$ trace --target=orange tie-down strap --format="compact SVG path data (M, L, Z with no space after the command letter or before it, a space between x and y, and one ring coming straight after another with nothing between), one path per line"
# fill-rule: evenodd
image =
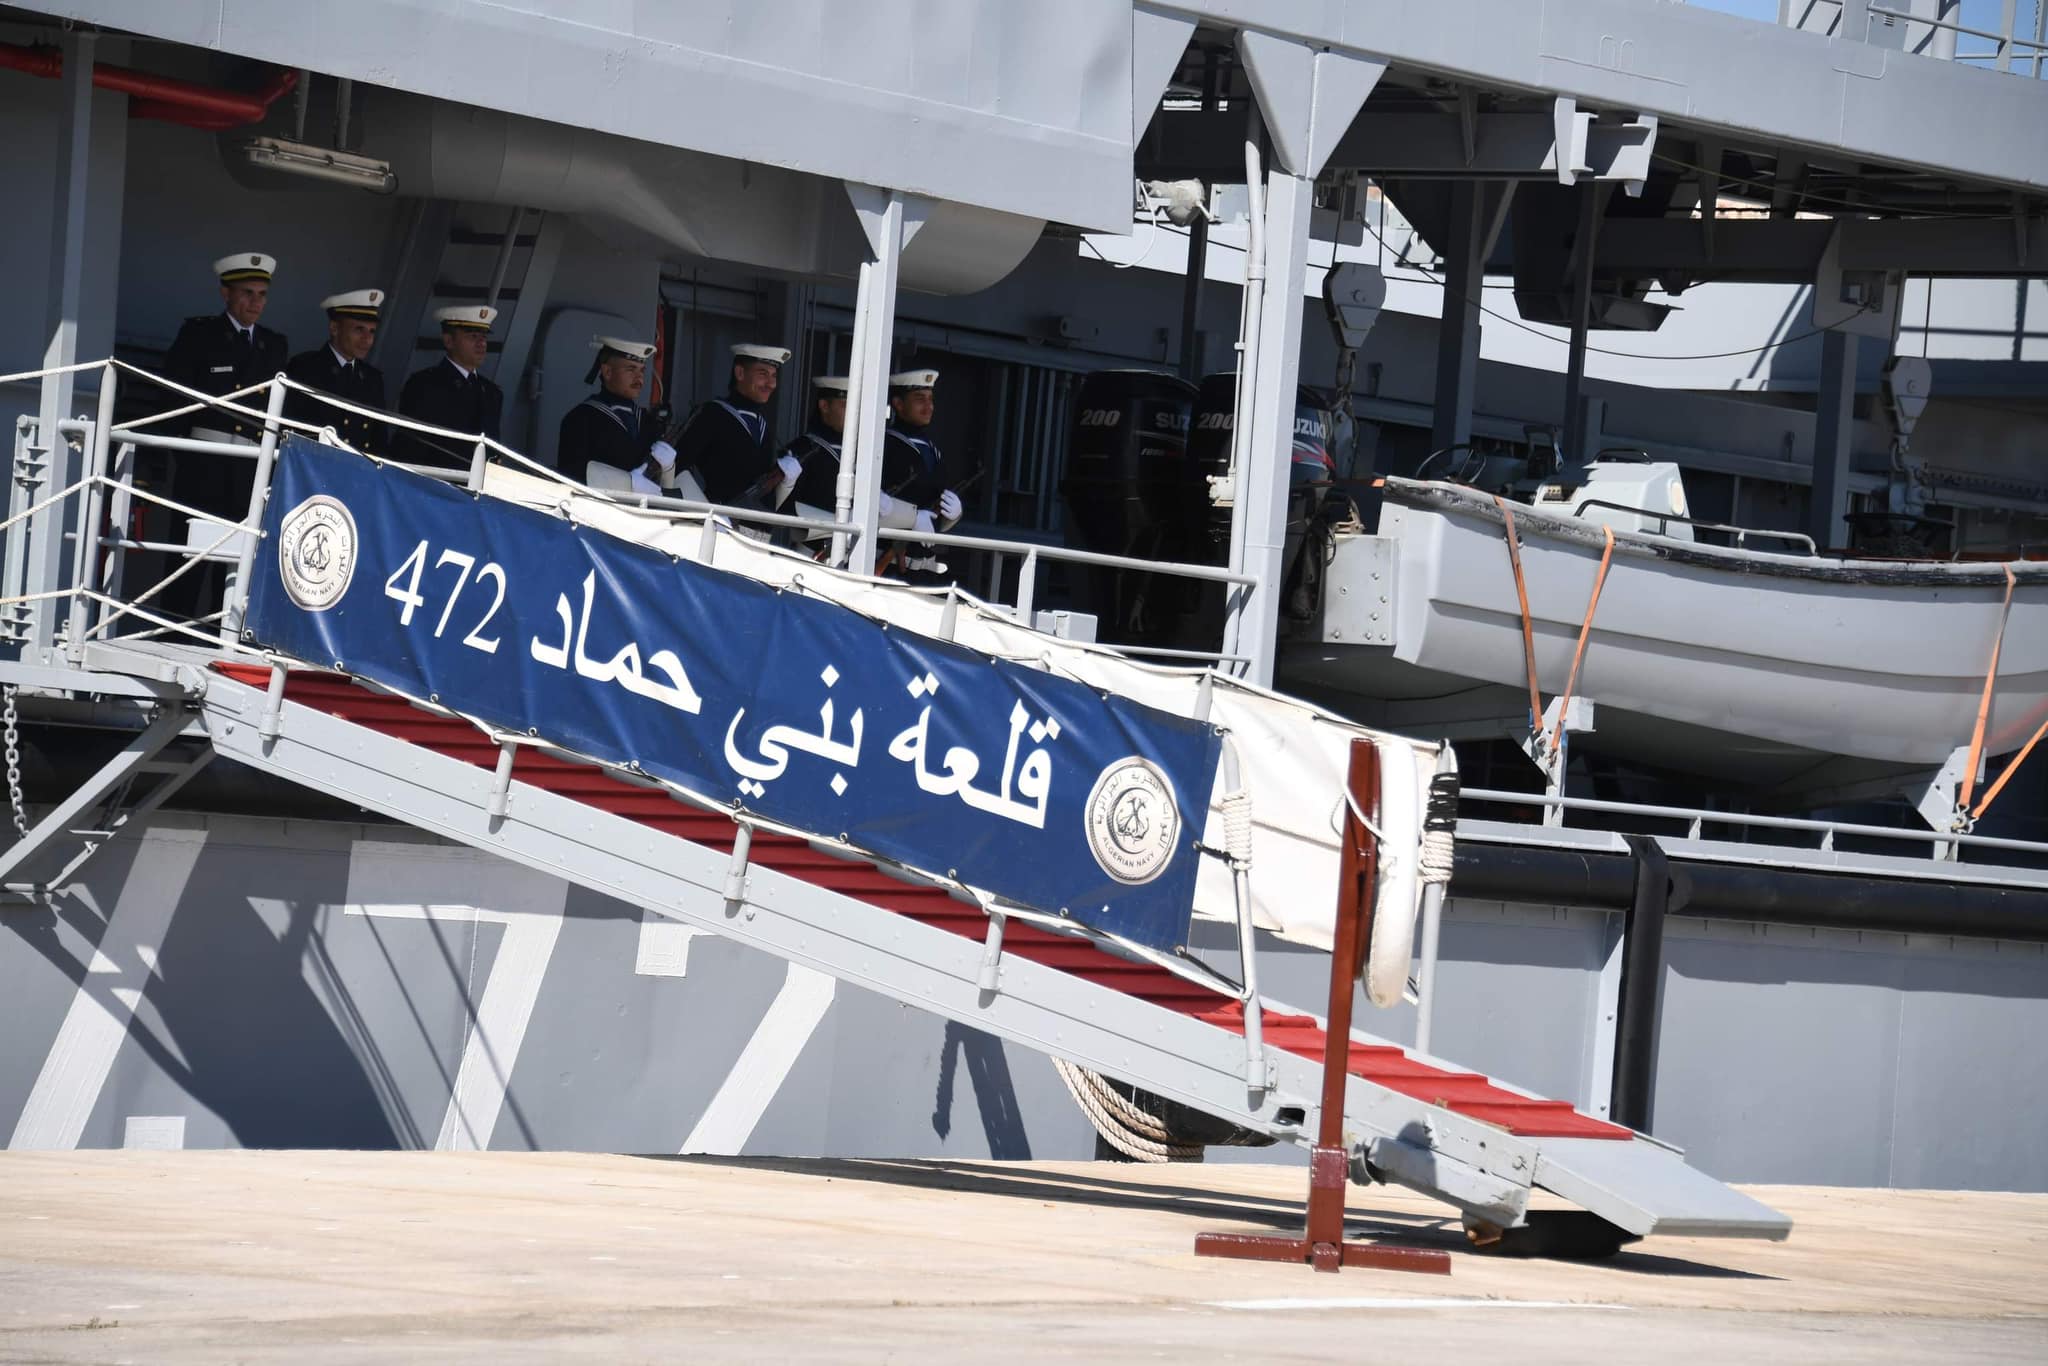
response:
M1495 495L1494 500L1503 517L1505 536L1518 602L1529 697L1531 731L1539 730L1545 708L1542 704L1534 648L1532 619L1515 518L1502 497ZM1554 753L1562 731L1569 703L1574 694L1590 635L1590 630L1611 564L1615 541L1612 528L1603 525L1603 550L1577 641L1565 688L1560 696L1558 714L1546 742L1547 748Z
M2000 617L1978 710L1962 787L1957 804L1959 813L1967 813L1968 820L1973 823L1982 816L2015 773L2048 733L2048 719L2044 721L1990 785L1973 810L1971 803L1999 666L2003 635L2010 616L2010 607L2017 580L2009 564L2003 566L2006 582Z

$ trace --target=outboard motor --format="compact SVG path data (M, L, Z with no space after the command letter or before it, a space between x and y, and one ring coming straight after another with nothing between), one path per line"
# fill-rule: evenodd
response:
M1336 416L1325 393L1303 384L1298 389L1294 416L1286 539L1283 557L1283 582L1290 615L1301 615L1292 604L1304 585L1301 552L1305 534L1315 520L1336 472L1335 444ZM1189 445L1190 462L1203 478L1205 495L1199 561L1220 565L1228 562L1235 491L1228 486L1236 394L1236 374L1225 372L1206 376L1199 390ZM1203 605L1190 631L1205 644L1190 644L1190 648L1206 648L1220 635L1224 605L1222 588L1205 584L1200 596Z
M1062 493L1068 507L1068 541L1081 549L1147 560L1184 561L1200 558L1199 530L1207 507L1207 487L1188 459L1187 439L1196 390L1178 377L1145 370L1111 370L1087 374L1079 388ZM1097 613L1097 639L1149 644L1176 635L1177 618L1194 605L1182 582L1141 572L1097 569L1090 572L1090 609Z

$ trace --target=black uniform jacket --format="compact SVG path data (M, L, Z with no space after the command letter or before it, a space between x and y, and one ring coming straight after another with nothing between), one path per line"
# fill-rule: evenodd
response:
M384 375L374 366L361 361L344 364L329 344L294 356L285 371L294 380L363 408L385 409ZM370 454L391 455L389 424L339 408L311 395L294 392L287 400L285 415L295 420L331 427L353 448Z
M928 428L892 423L887 428L884 440L882 487L892 498L904 500L923 510L935 510L941 494L947 486L943 476L943 455L925 434Z
M775 467L766 416L755 407L731 396L701 404L691 415L677 441L677 467L695 470L709 500L715 503L757 506L767 505L759 496L749 496Z
M201 392L217 396L269 379L286 368L287 342L283 334L258 324L246 341L224 312L187 318L167 354L164 367L167 378ZM187 452L175 458L170 495L182 503L238 518L246 514L254 476L254 462ZM164 429L173 434L189 433L194 427L231 432L252 440L261 439L261 423L218 411L193 414ZM244 406L262 410L268 397L258 393L240 401ZM167 407L182 407L188 399L158 390Z
M461 433L499 437L503 395L501 388L480 373L465 374L451 361L445 358L412 374L403 385L398 412L407 417ZM473 444L401 431L402 441L400 452L402 458L417 463L451 465L467 469L473 453Z
M640 469L647 463L650 448L660 433L650 416L627 400L600 390L569 410L560 423L557 451L557 469L572 479L583 480L586 466L594 461L629 471Z
M781 454L795 458L803 467L792 495L794 500L829 513L835 512L843 433L831 431L814 422L804 434L784 448Z

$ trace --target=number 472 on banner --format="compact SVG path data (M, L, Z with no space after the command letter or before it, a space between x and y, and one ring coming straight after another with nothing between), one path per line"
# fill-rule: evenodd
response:
M497 593L486 613L462 639L461 643L491 655L499 649L500 639L482 637L483 630L503 605L507 589L505 573L497 563L486 561L479 569L475 556L445 547L432 567L437 570L453 565L459 571L433 630L434 638L442 638L457 604L473 575L478 584L493 579ZM402 604L400 625L409 626L416 610L428 603L418 590L427 568L428 542L423 539L385 583L385 596Z

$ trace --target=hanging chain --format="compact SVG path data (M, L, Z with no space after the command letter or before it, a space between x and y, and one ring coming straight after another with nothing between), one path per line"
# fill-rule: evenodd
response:
M0 724L4 724L4 754L7 784L13 823L20 837L26 838L28 833L21 780L17 705L17 689L13 684L4 687L4 718L0 718Z

